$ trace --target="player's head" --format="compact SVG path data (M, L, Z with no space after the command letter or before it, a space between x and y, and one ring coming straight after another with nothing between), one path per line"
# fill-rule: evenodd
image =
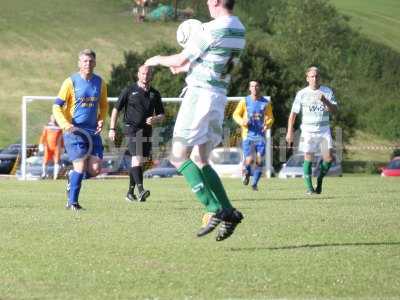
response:
M235 0L207 0L207 4L210 14L212 18L215 18L222 14L230 13L234 10Z
M85 49L81 51L80 50L78 57L78 65L80 73L84 75L89 75L93 74L94 69L96 65L96 54L94 50L90 49Z
M260 96L261 90L261 85L259 80L251 80L249 83L249 90L252 97L258 98Z
M152 68L148 66L143 65L139 67L137 75L138 79L138 83L139 82L144 85L148 85L151 81L152 77Z
M308 83L310 88L314 89L318 89L320 85L320 72L318 68L314 66L312 66L306 70L306 80Z

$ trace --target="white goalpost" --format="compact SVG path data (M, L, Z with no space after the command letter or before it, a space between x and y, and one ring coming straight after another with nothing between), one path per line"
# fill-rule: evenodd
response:
M21 179L26 181L27 177L26 175L27 152L27 141L28 119L28 105L36 101L55 101L56 97L54 96L23 96L22 100L21 111ZM272 151L271 130L269 129L266 133L266 150L265 162L266 170L265 174L267 178L270 178L272 174ZM182 101L182 98L172 97L170 98L162 98L163 103L173 102L178 103ZM238 102L245 97L228 97L228 102ZM118 98L116 97L108 97L108 102L116 102ZM267 95L266 98L271 99Z

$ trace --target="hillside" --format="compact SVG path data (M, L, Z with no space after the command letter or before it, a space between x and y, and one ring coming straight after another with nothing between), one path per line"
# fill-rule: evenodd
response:
M350 23L354 28L359 29L364 34L375 41L382 43L391 47L400 53L400 1L396 0L382 0L378 1L368 0L330 0L338 9L342 13L350 17Z
M159 40L174 40L176 24L170 23L155 24L141 23L135 23L132 16L128 5L114 4L118 1L98 0L86 1L84 7L81 0L70 0L66 6L65 1L57 0L2 0L0 6L0 42L2 46L0 50L0 81L2 85L0 92L0 148L20 140L20 106L22 95L56 95L63 80L77 69L77 54L81 49L89 47L95 49L98 55L96 72L101 75L108 81L112 64L122 63L124 51L135 49L139 51L148 47ZM39 118L46 122L48 113L47 109L42 113L43 108L36 108L35 115L29 116Z
M70 0L67 5L59 0L31 0L27 2L23 0L2 0L0 6L0 42L2 46L0 50L0 77L2 84L0 95L0 148L10 143L17 142L20 138L20 103L23 95L55 95L63 79L76 70L77 52L83 48L90 47L96 49L98 56L97 72L108 81L112 64L119 64L123 59L123 52L129 50L143 50L161 39L174 44L176 24L172 23L153 24L145 23L135 23L130 13L129 1L89 0L81 10L82 2L77 0ZM381 0L378 5L372 0L349 1L331 0L342 12L352 16L351 23L356 27L363 26L362 32L374 39L385 37L386 33L393 35L400 34L395 31L396 25L391 20L399 21L400 4L393 0ZM46 121L49 111L49 107L34 105L33 110L29 117L32 122L37 124L33 130L39 130ZM392 47L398 49L396 44L400 39L389 37L384 41L394 43ZM357 19L357 14L369 16ZM35 142L36 132L29 142Z

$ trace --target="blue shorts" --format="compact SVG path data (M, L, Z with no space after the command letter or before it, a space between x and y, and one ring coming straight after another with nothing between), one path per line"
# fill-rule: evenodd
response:
M97 134L91 134L86 131L82 129L78 129L78 130L71 133L64 133L64 143L67 154L70 161L74 161L80 159L84 159L89 156L96 156L102 159L103 157L103 152L104 148L102 142L101 136Z
M256 152L259 156L264 157L265 155L266 147L266 143L264 139L253 139L245 138L242 143L243 153L245 157L247 157L252 156L253 152Z

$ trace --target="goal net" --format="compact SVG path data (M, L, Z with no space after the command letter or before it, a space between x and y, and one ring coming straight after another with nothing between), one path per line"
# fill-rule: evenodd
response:
M21 179L27 180L27 148L28 144L38 144L40 136L44 126L48 123L52 110L52 106L56 98L55 96L25 96L22 98L21 135ZM166 114L166 119L160 127L155 127L153 131L153 137L152 160L158 160L167 157L170 153L172 142L172 136L173 128L182 98L162 98ZM225 110L225 116L223 126L223 140L220 147L237 147L241 148L240 128L234 122L232 118L232 114L239 100L243 99L243 97L228 97L228 103ZM103 142L105 149L105 153L111 153L123 156L126 151L126 141L123 140L123 135L118 134L119 139L114 142L110 141L107 136L108 119L102 133ZM267 145L265 168L265 175L270 178L272 171L272 157L271 130L266 131ZM109 97L108 99L110 106L109 110L111 111L117 99L116 97ZM122 128L121 124L122 116L119 116L117 127L120 133Z

